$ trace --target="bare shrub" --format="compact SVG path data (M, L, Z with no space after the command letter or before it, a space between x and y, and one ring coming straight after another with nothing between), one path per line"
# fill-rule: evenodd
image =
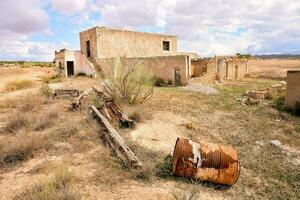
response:
M57 119L58 115L57 111L55 110L53 110L43 115L39 118L38 119L35 125L34 130L38 131L42 131L48 128L53 125L54 121Z
M79 193L72 189L72 184L74 183L75 179L75 178L72 173L71 174L67 168L59 168L55 173L53 178L44 180L39 184L37 184L32 187L25 190L25 192L14 197L14 199L35 200L73 200L81 199Z
M154 78L151 72L142 65L140 65L138 60L135 64L127 65L119 57L114 64L114 75L111 79L111 84L107 86L110 87L114 93L113 96L119 100L124 103L131 104L141 104L145 102L152 96L153 92Z
M16 81L12 81L7 83L6 86L6 91L13 91L17 90L26 89L33 87L34 83L32 80L18 80Z
M47 138L44 136L36 136L22 135L20 136L14 137L1 141L0 158L0 165L15 164L16 162L25 160L31 157L33 157L35 151L42 148L43 147L47 144Z
M21 129L29 126L30 124L29 118L28 114L18 113L17 114L11 115L9 118L9 120L2 130L2 132L15 133Z

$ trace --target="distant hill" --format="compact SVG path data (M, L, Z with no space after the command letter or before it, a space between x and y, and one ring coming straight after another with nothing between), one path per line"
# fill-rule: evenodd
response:
M255 57L264 59L271 58L287 59L300 59L300 54L270 54L266 55L255 55Z

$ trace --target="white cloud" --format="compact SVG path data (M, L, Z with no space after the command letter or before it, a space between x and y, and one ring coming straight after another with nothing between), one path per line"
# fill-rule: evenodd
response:
M274 53L279 52L284 53L300 49L300 4L298 0L288 0L284 1L278 0L233 0L229 1L225 0L209 0L205 1L193 0L142 0L138 1L128 0L99 0L95 2L101 13L101 18L100 23L109 26L136 29L143 27L160 27L164 29L166 33L175 34L179 36L179 46L181 50L190 51L195 51L204 56L218 54L234 54L238 52L245 53Z
M74 15L84 10L88 5L88 0L51 0L52 8L56 11L62 14L70 16Z
M2 41L0 48L0 59L3 60L20 60L41 61L51 61L54 57L54 52L55 50L65 48L69 46L69 44L65 42L57 43L59 44L53 43L39 42L35 42L29 41L25 39L24 40L20 39L22 40L6 41Z
M20 0L10 0L8 1L1 1L0 12L0 36L12 34L15 35L24 35L33 33L41 31L41 30L46 32L48 27L48 22L49 18L46 12L42 8L44 1L40 0L26 0L28 1Z

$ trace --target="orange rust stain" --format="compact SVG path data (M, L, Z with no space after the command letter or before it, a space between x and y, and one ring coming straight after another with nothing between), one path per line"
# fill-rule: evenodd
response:
M198 165L192 162L194 158L193 148L188 139L178 138L174 150L172 167L173 175L178 176L193 178L198 179L204 181L208 181L220 184L228 185L232 185L236 183L239 177L240 171L240 164L237 157L237 151L231 146L225 146L217 144L209 143L199 143L200 147L201 157L201 166L196 167Z

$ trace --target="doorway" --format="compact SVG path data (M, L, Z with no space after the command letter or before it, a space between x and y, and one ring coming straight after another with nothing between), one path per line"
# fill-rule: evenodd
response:
M67 76L71 76L74 75L74 61L67 61Z
M181 86L181 75L180 70L175 70L175 85L177 86Z
M90 40L86 41L86 49L87 57L90 58L91 57L90 46L90 41L88 41Z
M226 67L225 71L226 69L225 73L226 71L225 77L226 75L226 79L228 79L228 62L226 62Z
M235 68L235 79L238 79L238 65L236 65Z

